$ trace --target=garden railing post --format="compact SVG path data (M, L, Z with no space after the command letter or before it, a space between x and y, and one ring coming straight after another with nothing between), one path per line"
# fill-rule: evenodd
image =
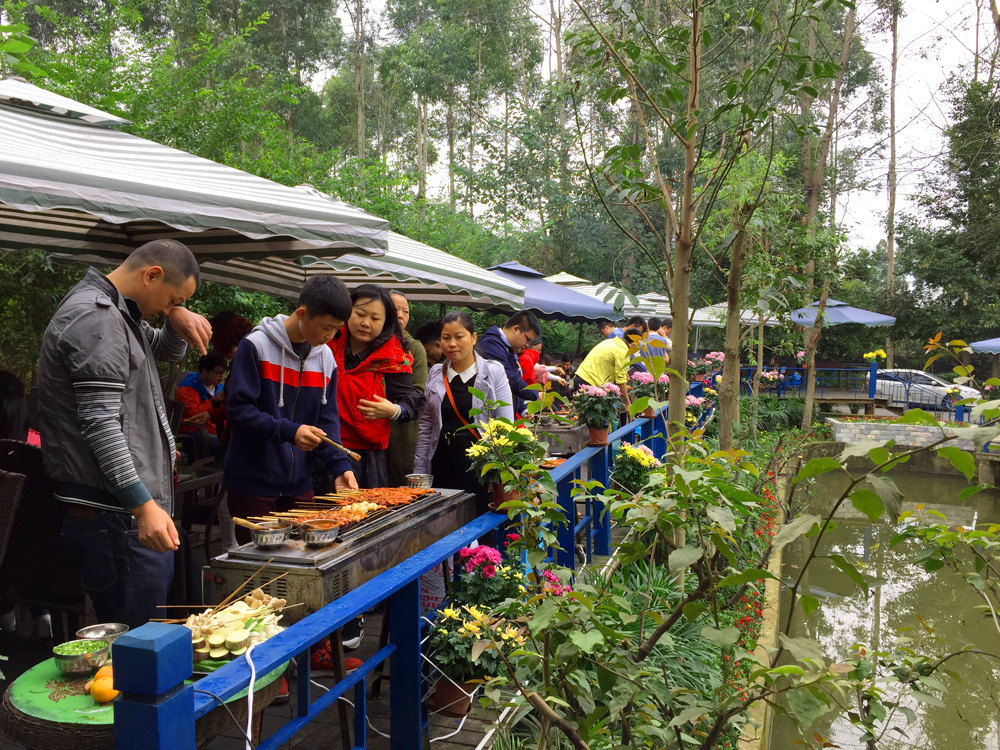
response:
M877 374L878 368L877 361L873 359L870 363L870 372L868 380L868 397L874 399L876 394Z
M557 564L575 570L575 528L576 522L575 501L572 495L571 475L563 478L557 484L558 502L562 509L567 522L557 528L557 538L560 548L557 552L556 557Z
M389 641L397 648L389 658L390 672L390 745L393 750L407 750L419 745L419 739L422 735L422 700L419 579L405 585L388 599Z
M123 635L112 644L112 660L114 664L114 687L122 693L114 703L114 736L116 750L169 750L195 747L194 687L183 683L193 674L191 631L182 626L148 623Z
M595 500L592 505L592 525L594 532L594 553L601 556L609 556L611 552L610 527L610 518L608 507L603 501ZM609 451L601 450L590 458L590 478L599 482L605 487L609 487Z

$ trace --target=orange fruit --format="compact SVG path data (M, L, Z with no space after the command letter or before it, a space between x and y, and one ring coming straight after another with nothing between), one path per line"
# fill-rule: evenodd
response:
M95 681L100 679L112 677L112 665L108 664L100 668L96 673L93 678Z
M95 702L102 704L112 701L120 692L114 689L111 677L105 677L101 679L95 679L91 689L90 693Z

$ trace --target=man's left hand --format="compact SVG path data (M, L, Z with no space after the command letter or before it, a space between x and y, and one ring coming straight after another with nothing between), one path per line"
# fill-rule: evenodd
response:
M183 307L173 307L166 316L171 329L182 337L190 346L196 349L203 355L207 354L207 349L212 333L211 325L206 318Z
M334 479L334 484L335 490L339 491L346 490L359 489L358 485L354 472L349 470Z
M368 420L389 419L396 415L396 404L378 395L374 395L371 400L365 399L360 399L358 403L358 408L361 414Z

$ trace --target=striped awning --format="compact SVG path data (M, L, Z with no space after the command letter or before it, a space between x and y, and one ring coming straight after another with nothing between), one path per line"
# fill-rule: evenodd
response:
M199 259L216 258L316 255L332 256L344 252L381 254L387 246L388 222L354 207L267 180L112 128L126 121L15 79L0 80L0 249L40 248L63 253L88 253L118 259L143 242L158 238L175 238L189 245Z
M294 260L273 257L258 261L239 259L201 263L202 279L296 299L303 284L310 276L334 274L349 286L365 283L377 283L404 293L410 301L451 304L475 308L520 309L524 303L524 288L459 258L394 232L389 232L388 248L384 256L374 257L354 254L323 258L304 256Z
M587 280L562 271L561 273L545 277L547 281L561 285L599 301L609 304L613 307L619 318L628 318L636 316L648 317L655 314L656 304L643 299L622 288L617 287L609 283L592 284Z

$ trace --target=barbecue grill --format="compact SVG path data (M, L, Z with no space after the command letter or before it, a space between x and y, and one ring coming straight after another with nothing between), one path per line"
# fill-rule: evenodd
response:
M282 620L283 626L300 620L474 519L476 515L476 497L468 492L451 489L435 489L433 493L421 496L410 503L374 512L357 523L342 527L336 542L331 547L309 548L300 540L293 540L278 548L260 549L249 543L212 558L211 565L211 601L221 601L254 574L264 563L273 558L268 566L255 575L247 590L259 587L272 596L305 605L288 609ZM279 580L273 580L284 572L288 574Z
M549 418L544 417L532 428L539 442L548 444L547 454L553 456L571 456L583 449L589 438L589 430L584 426L569 424Z

